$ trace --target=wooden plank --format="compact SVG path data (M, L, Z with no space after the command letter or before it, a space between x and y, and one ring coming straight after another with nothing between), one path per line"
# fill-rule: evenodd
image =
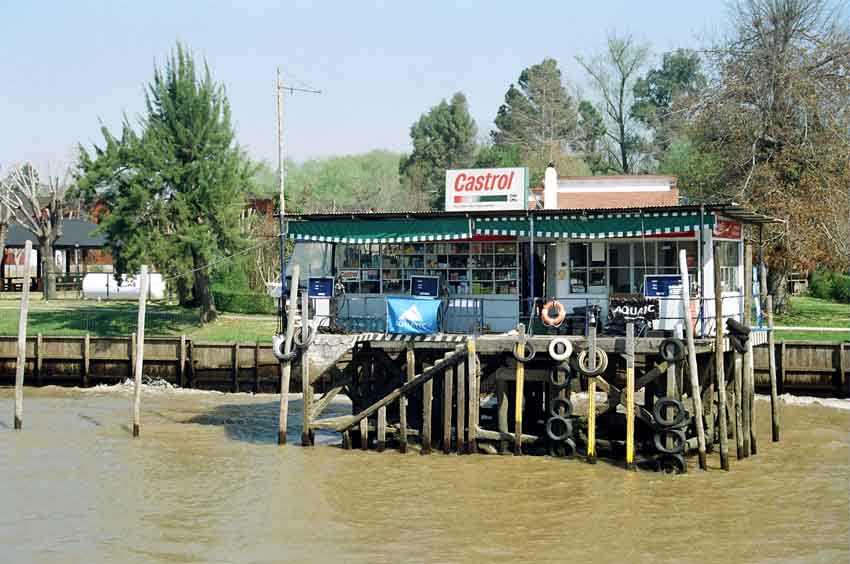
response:
M288 397L291 374L291 361L286 361L281 364L279 417L278 434L278 445L286 444L287 439L286 435L288 419ZM287 316L287 323L284 344L284 353L289 355L292 351L292 343L295 327L295 315L297 307L297 299L298 283L300 276L300 266L296 263L292 268ZM281 284L285 281L281 275Z
M456 393L456 447L458 455L466 453L466 419L465 415L466 395L466 377L465 360L458 363L455 373L457 378Z
M89 387L90 367L90 334L86 333L82 341L83 354L82 369L82 387Z
M522 455L522 444L521 440L524 403L524 363L517 361L516 366L515 400L514 399L515 422L515 434L514 455ZM520 323L517 327L518 339L516 346L519 356L525 356L525 346L527 337L524 324Z
M766 300L766 309L768 332L768 364L770 384L771 412L772 434L772 441L777 443L780 439L780 408L778 396L776 364L774 327L773 310L773 300L771 295L767 295Z
M327 407L336 396L344 389L344 385L338 385L325 392L325 393L320 400L314 403L311 415L311 425L315 428L315 420Z
M719 258L719 245L715 242L713 250L712 260L713 260L715 315L715 375L718 392L720 438L720 457L722 470L730 471L728 451L727 412L726 411L727 402L726 393L726 385L724 372L722 296L721 281L721 270Z
M140 433L140 408L144 355L145 314L149 280L147 266L142 264L140 274L140 287L136 337L137 343L134 359L135 363L134 382L133 423L133 437L139 437Z
M309 311L309 296L307 292L303 292L301 304L301 341L303 346L301 352L302 409L302 446L312 446L314 443L313 436L313 432L311 428L311 419L313 407L313 386L310 379L310 364L308 360L309 348L310 324Z
M398 438L399 444L399 450L402 454L407 452L408 438L407 413L408 400L406 394L402 394L399 398L399 434ZM416 374L415 363L415 354L413 344L408 342L406 346L406 381L409 382L413 380Z
M486 440L490 440L504 442L517 442L514 433L504 433L497 431L483 429L479 427L476 431L478 438ZM538 436L527 434L521 434L521 442L525 444L531 444L539 440Z
M695 418L697 434L699 455L699 465L701 469L707 470L706 438L704 429L702 399L697 363L693 321L690 309L689 277L687 263L687 250L681 249L679 259L679 263L682 286L681 296L684 315L685 334L688 354L688 369L690 381L691 396L694 403ZM668 395L671 387L670 378L668 374Z
M634 360L634 323L630 319L626 324L626 406L626 468L631 470L635 468L634 458L635 444L635 404L634 397L635 391Z
M385 449L386 439L386 412L387 406L383 406L378 409L376 427L376 450L382 453Z
M588 377L587 434L587 462L591 464L595 464L597 459L596 448L596 377ZM596 330L595 315L591 314L588 317L589 321L587 331L588 351L588 368L592 371L596 369Z
M480 398L479 387L480 383L479 362L477 355L476 345L476 338L471 338L467 344L467 361L468 379L469 422L468 451L471 453L477 453L477 431L479 423L479 418L478 413L480 405Z
M443 387L442 410L442 429L443 433L442 440L442 449L444 454L448 454L451 452L452 430L452 407L454 367L446 369L443 373Z
M30 289L32 242L28 239L25 243L24 260L24 276L20 304L16 355L15 390L14 421L14 429L21 430L23 417L23 389L26 358L26 341L29 301Z
M509 408L507 382L503 380L497 380L496 385L498 424L498 431L503 435L509 434L508 421L508 412ZM502 440L499 445L499 450L500 454L506 454L508 450L507 440Z

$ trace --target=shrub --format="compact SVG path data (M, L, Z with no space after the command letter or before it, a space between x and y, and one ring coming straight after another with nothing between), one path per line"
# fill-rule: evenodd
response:
M809 285L808 292L810 296L822 299L832 299L833 272L825 271L815 271L812 275L811 283Z
M216 308L220 311L233 313L256 314L276 314L276 309L275 300L266 294L251 292L241 292L224 289L220 287L215 287L213 292Z
M850 275L835 273L832 279L831 294L831 298L836 301L844 303L850 303Z

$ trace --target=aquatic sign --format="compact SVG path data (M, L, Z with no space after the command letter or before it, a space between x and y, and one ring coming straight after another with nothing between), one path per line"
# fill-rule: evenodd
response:
M409 334L416 335L437 333L440 327L438 323L440 300L435 298L386 296L387 308L387 332L395 334Z
M639 297L625 297L623 298L611 298L609 305L609 319L616 319L620 318L629 319L643 319L649 321L657 319L659 312L659 301L656 299L647 299Z

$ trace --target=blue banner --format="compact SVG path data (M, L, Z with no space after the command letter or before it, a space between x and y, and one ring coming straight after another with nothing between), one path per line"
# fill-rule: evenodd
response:
M436 333L439 329L439 312L440 300L436 298L414 297L401 297L387 296L386 300L387 306L387 333L420 335Z

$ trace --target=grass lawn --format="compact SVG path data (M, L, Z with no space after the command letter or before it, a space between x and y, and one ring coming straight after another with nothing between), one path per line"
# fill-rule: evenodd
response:
M850 340L850 305L809 297L796 297L791 299L791 313L775 316L774 324L782 326L834 327L847 328L847 332L801 331L794 330L776 331L776 340L812 340L837 342Z

